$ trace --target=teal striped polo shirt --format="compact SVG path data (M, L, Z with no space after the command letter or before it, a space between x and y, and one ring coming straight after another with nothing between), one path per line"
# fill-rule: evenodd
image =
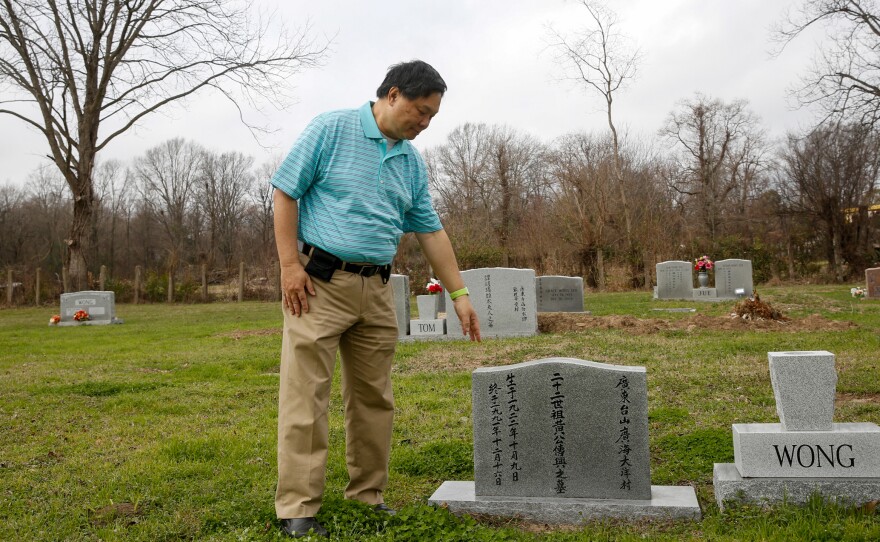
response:
M359 109L339 110L318 115L304 130L271 180L271 184L298 202L299 217L298 236L300 240L323 249L348 262L363 262L382 265L390 263L395 255L400 237L407 232L433 232L443 228L431 201L424 160L408 140L401 140L387 153L385 139L377 126L369 101Z

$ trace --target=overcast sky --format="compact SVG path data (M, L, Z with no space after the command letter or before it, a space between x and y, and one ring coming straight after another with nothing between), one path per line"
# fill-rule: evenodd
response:
M547 45L548 24L566 33L588 24L587 11L576 2L557 0L449 0L387 4L350 0L255 0L260 9L275 7L288 25L299 26L308 19L317 38L332 37L332 49L323 67L306 71L292 81L297 102L280 111L268 106L263 111L245 110L248 118L278 131L257 141L239 121L237 111L225 100L209 93L143 121L137 130L113 141L100 158L130 160L169 138L182 136L219 151L235 150L254 156L259 164L284 154L308 121L323 110L358 107L373 96L389 65L416 57L433 64L450 87L431 126L413 142L422 150L442 143L452 129L465 122L504 123L547 142L570 131L605 131L604 105L599 95L559 80L562 73ZM676 103L699 92L727 101L746 98L771 137L810 123L809 112L793 110L786 92L809 65L820 40L818 32L797 40L778 57L771 56L770 28L796 0L618 0L609 3L620 15L620 28L642 51L643 59L637 74L615 101L616 122L633 135L653 138ZM44 159L46 142L35 130L8 116L0 115L0 183L23 184Z

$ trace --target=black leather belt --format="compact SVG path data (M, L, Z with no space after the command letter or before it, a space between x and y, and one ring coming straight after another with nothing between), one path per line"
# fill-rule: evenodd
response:
M314 255L319 255L331 258L335 260L335 267L337 269L366 277L371 277L377 273L384 271L390 275L390 264L384 265L362 265L345 262L333 255L317 247L310 245L307 243L303 243L302 252L311 258Z

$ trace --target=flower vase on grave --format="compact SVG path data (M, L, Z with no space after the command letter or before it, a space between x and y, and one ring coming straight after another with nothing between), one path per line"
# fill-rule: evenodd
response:
M709 280L707 272L699 272L697 276L698 282L700 288L704 288L708 287Z
M437 318L438 308L438 295L418 295L416 299L417 301L418 311L420 320L433 320Z

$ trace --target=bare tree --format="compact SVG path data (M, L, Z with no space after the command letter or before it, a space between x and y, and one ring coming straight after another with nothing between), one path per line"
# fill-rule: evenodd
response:
M809 71L803 76L801 86L794 91L794 95L802 105L818 105L825 115L823 121L832 118L842 118L873 125L880 119L880 55L880 9L873 0L806 0L800 4L797 10L790 11L785 18L776 28L773 35L781 43L780 54L785 46L812 28L821 27L828 33L822 51L817 54Z
M824 226L822 238L827 249L826 256L836 280L844 281L849 273L844 266L863 267L871 261L867 255L870 232L867 210L877 192L880 175L880 137L871 129L861 125L835 125L818 128L803 138L791 135L783 155L783 190L789 204L795 210Z
M0 113L13 116L42 133L48 142L48 156L65 177L73 198L73 219L67 242L66 264L75 288L85 287L91 218L94 202L93 171L97 154L149 114L204 89L217 89L238 108L241 101L262 97L285 100L284 89L294 74L321 61L327 47L314 45L306 31L270 33L266 20L252 20L247 4L229 0L0 0L0 85L5 88L0 104Z
M728 104L698 93L693 99L681 101L669 116L661 133L679 149L674 159L677 166L670 181L672 188L685 197L681 201L685 206L697 208L694 213L705 230L705 235L714 250L723 225L725 208L738 191L746 195L750 193L749 183L754 183L756 172L761 166L765 146L757 118L749 111L746 100L737 100Z
M188 228L188 220L197 208L196 193L201 175L204 156L203 149L194 143L175 138L148 150L144 157L138 159L135 166L136 174L144 201L164 230L168 242L167 253L167 269L173 274L180 263L185 240L193 234L192 228Z
M231 267L245 211L245 196L252 182L252 172L253 158L237 152L230 152L219 154L208 152L203 155L200 185L197 192L200 204L208 221L210 237L210 253L212 258L216 252L220 257L226 270Z
M613 148L613 173L624 220L627 247L632 266L632 279L635 286L640 279L642 263L636 238L633 234L632 213L629 204L621 157L619 136L613 115L613 104L615 96L629 80L635 77L640 57L639 49L632 47L630 40L618 31L618 18L615 12L598 2L591 0L580 0L580 4L588 11L590 21L586 28L572 36L565 36L551 28L551 45L558 53L559 59L569 72L568 78L581 82L588 91L600 94L605 102L605 110Z
M268 264L270 260L277 258L275 248L273 221L274 217L273 196L274 188L268 181L279 167L282 160L280 156L276 156L270 161L257 166L252 183L248 188L246 197L247 205L246 217L256 235L261 259Z

